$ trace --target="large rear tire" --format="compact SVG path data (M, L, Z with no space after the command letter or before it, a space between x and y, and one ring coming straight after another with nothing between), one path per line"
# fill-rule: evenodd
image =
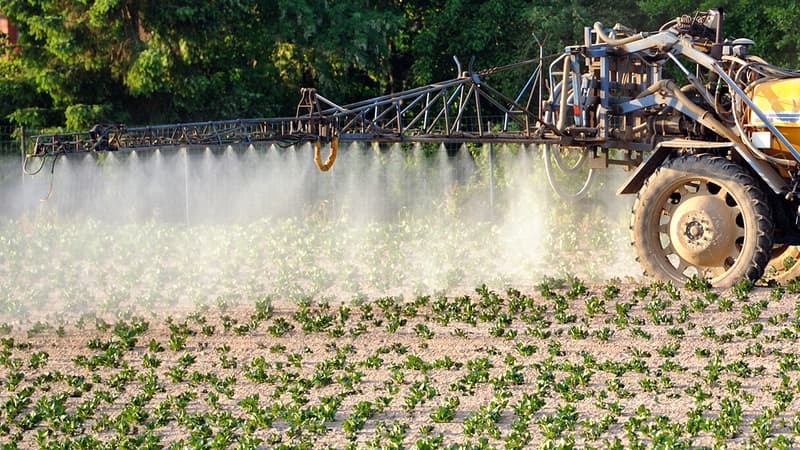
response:
M754 178L740 166L725 158L702 154L680 156L666 162L650 176L639 193L633 207L631 228L633 244L646 276L684 283L693 275L708 278L715 287L729 287L745 278L755 281L761 277L771 256L774 226L766 195Z

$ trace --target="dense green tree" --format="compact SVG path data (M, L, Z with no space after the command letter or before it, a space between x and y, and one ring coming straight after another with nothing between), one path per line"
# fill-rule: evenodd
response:
M282 81L293 90L295 98L300 87L314 87L332 97L331 99L342 103L380 94L387 90L390 67L390 43L403 27L403 15L398 3L358 0L343 2L320 0L279 0L270 19L279 24L272 56L274 62L280 70Z
M726 11L726 35L737 37L746 36L756 40L756 51L775 63L797 67L800 41L795 31L800 23L800 6L775 0L484 0L221 0L210 2L182 0L0 0L0 10L19 27L18 50L0 59L0 121L29 126L59 126L79 130L101 121L120 121L135 124L294 114L300 87L314 87L333 101L344 103L457 76L452 56L458 55L465 71L472 56L477 70L537 57L539 49L533 34L544 43L546 55L559 54L564 46L583 42L583 29L599 20L609 27L617 22L643 30L653 30L676 15L723 5ZM520 78L503 77L491 81L508 92L519 86Z
M634 0L545 0L535 2L528 11L530 20L535 26L538 36L543 40L548 53L561 52L565 46L584 43L584 28L593 26L595 22L600 22L607 27L611 27L617 23L636 29L645 30L656 28L660 25L660 21L655 23L643 13Z
M752 51L775 65L794 68L800 66L800 36L797 31L800 27L800 4L779 0L640 0L639 4L642 10L661 21L666 21L679 14L691 14L696 11L701 11L717 7L724 8L724 31L727 38L747 37L756 41Z
M416 84L423 84L435 80L451 78L457 75L452 57L459 57L465 71L471 58L475 57L475 69L501 65L526 59L533 56L533 28L525 16L526 2L522 0L446 0L439 6L431 9L423 20L422 30L416 38L413 45L414 62L412 68L413 79Z
M23 107L10 117L23 125L41 126L64 121L68 128L83 128L98 120L114 120L138 123L244 116L268 116L291 113L300 85L334 89L340 98L354 98L379 91L388 71L389 37L400 29L402 14L367 2L327 2L322 0L245 2L234 0L203 3L186 0L156 1L99 0L94 2L39 0L3 0L0 7L19 27L20 56L1 64L17 66L37 91L45 96L36 104L53 114L31 114Z
M254 112L276 101L264 93L263 84L275 70L271 64L264 64L254 70L262 53L251 52L260 45L256 24L251 21L254 6L232 1L223 1L210 4L187 1L170 2L105 0L92 2L37 0L9 0L2 3L2 9L19 27L20 60L22 69L38 91L46 95L51 109L64 114L68 128L82 128L96 120L180 120L205 117L213 113ZM37 118L12 116L20 122ZM29 123L25 125L43 125L47 123Z

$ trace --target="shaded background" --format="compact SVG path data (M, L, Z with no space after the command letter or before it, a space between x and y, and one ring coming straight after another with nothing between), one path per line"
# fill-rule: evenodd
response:
M779 1L596 0L538 1L506 0L387 0L375 1L281 0L196 2L187 0L85 1L1 0L0 9L17 28L18 36L6 46L5 57L0 59L0 125L83 130L99 122L122 122L135 125L229 118L294 115L301 87L313 87L328 98L341 104L456 77L452 56L457 55L465 65L474 56L476 70L534 58L540 53L534 35L544 43L545 55L559 54L565 46L583 41L583 29L599 20L609 27L618 22L642 30L655 30L674 16L722 6L726 11L725 37L749 37L755 41L753 52L780 66L798 67L800 6ZM495 87L518 89L518 80L492 80Z

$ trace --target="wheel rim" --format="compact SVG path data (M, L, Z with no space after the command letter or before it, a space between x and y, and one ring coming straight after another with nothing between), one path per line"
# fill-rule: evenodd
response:
M664 254L672 269L679 278L688 277L694 274L714 280L722 278L735 263L741 252L745 236L745 228L741 209L735 197L723 186L707 179L698 178L684 181L675 187L667 198L662 209L659 235Z
M571 174L577 172L583 168L584 164L588 158L589 152L589 148L577 148L573 147L552 145L550 148L550 152L552 156L552 160L556 163L556 167L562 172ZM575 154L579 154L576 159Z
M567 147L552 145L545 145L543 148L544 163L547 180L554 192L562 199L571 200L581 198L587 194L592 185L594 180L595 170L589 166L586 177L581 187L576 191L569 191L561 185L565 181L560 179L555 173L557 168L562 175L573 176L579 171L589 165L588 162L589 149L582 149L577 159L570 160L571 154L578 153L575 149L571 150ZM555 161L555 169L553 166L553 161ZM566 151L566 155L561 153Z
M765 277L779 283L784 284L791 280L800 276L800 246L783 244L773 246Z

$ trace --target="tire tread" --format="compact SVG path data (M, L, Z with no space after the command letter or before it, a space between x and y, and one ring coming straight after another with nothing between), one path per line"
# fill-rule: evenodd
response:
M638 215L646 202L659 193L653 190L666 170L686 171L693 167L709 169L711 173L724 174L743 187L755 211L756 239L753 257L737 278L746 278L754 282L761 278L770 259L774 233L774 225L767 196L764 190L754 177L738 164L726 158L702 153L700 154L685 154L665 161L644 183L638 193L632 207L630 227L632 242L637 254L636 260L641 264L645 277L663 277L660 270L645 254L651 250L642 247L635 225ZM727 287L739 280L729 280L725 277L719 287Z

